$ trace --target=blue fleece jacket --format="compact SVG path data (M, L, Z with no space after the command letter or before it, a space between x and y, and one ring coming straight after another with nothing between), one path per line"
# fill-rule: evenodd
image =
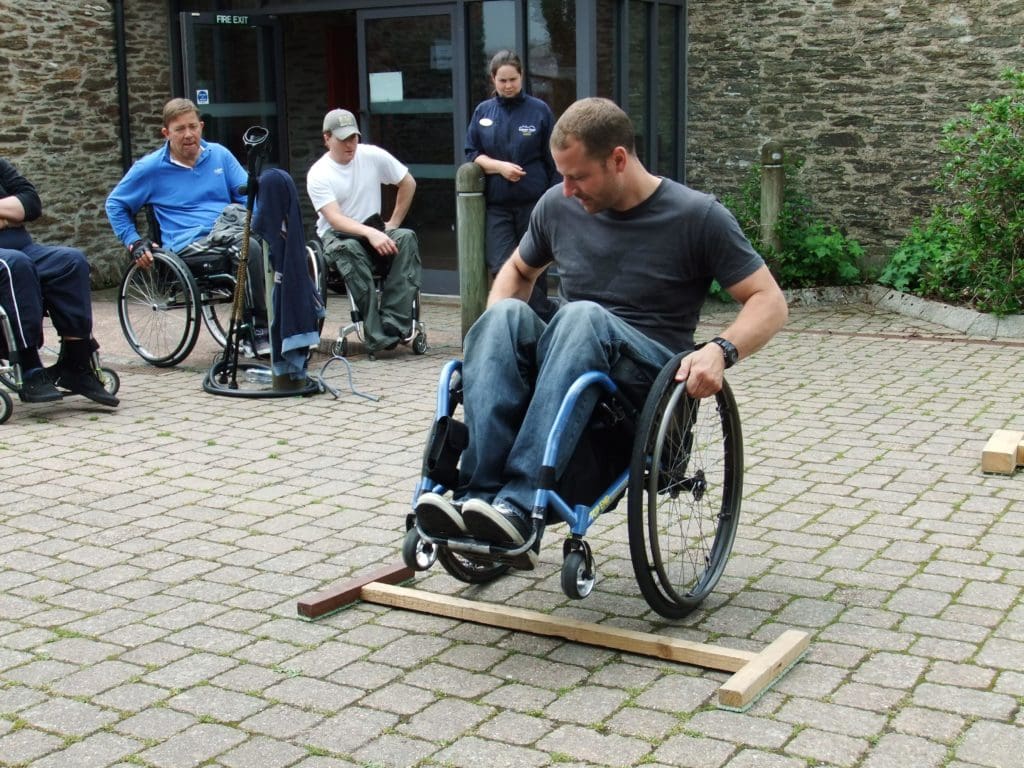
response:
M465 145L465 158L470 162L482 154L497 160L510 161L520 165L527 174L517 182L510 182L499 174L487 174L485 196L489 205L508 206L535 203L547 189L561 180L552 160L549 143L554 121L553 113L544 101L521 92L516 97L506 98L497 95L479 104L476 108L467 130Z
M160 229L160 245L176 252L207 234L221 211L231 202L245 202L245 197L237 191L247 183L247 172L226 147L216 143L201 141L202 151L194 167L190 168L171 162L169 143L137 160L106 199L106 212L115 234L126 246L141 238L133 218L145 204L152 207Z

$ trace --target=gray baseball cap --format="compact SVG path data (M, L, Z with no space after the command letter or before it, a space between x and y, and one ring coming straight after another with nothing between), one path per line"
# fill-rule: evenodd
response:
M324 133L332 133L335 138L339 140L344 140L355 134L361 136L356 119L352 112L342 109L334 109L327 113L324 119L323 128Z

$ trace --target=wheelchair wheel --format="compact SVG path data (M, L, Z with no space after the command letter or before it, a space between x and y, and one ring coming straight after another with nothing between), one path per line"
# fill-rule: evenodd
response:
M318 240L310 240L306 246L307 250L308 266L310 277L314 284L317 294L325 310L327 303L328 281L328 269L322 246ZM326 319L326 315L318 320L318 332L321 332Z
M229 320L233 309L234 284L224 280L218 285L210 284L203 287L200 294L201 311L203 323L216 343L222 348L226 345Z
M173 366L184 360L193 349L199 333L200 296L194 277L182 261L176 255L157 251L153 253L153 264L146 270L133 263L123 277L118 294L118 317L125 337L132 349L150 364L159 367Z
M415 355L422 355L426 353L428 348L427 339L425 332L421 330L417 330L412 342L412 350Z
M408 529L403 540L402 554L405 565L415 571L423 571L429 569L437 559L438 549L435 545L424 540L419 534L415 527Z
M437 559L448 573L455 578L468 584L481 584L489 582L505 574L512 568L510 564L497 561L475 559L452 551L441 546L437 553Z
M596 573L592 563L588 565L586 552L578 550L568 552L565 557L561 573L561 586L564 594L571 599L582 599L588 596L592 591L596 581Z
M669 362L658 375L639 419L630 468L628 492L628 528L631 557L638 586L650 606L665 618L679 619L694 610L713 589L724 571L738 527L742 490L743 464L740 418L728 383L715 397L696 401L685 393L685 385L673 381L681 354Z
M13 411L13 402L10 396L4 391L0 390L0 424L5 423L10 417Z
M113 369L103 367L98 370L98 377L106 391L112 395L116 395L120 387L120 381L119 376Z

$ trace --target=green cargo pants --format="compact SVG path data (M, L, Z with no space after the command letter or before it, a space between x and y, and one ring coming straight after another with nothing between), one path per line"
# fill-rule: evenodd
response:
M322 237L326 262L335 267L344 280L348 294L362 317L363 325L363 338L368 352L391 348L412 335L413 303L421 284L421 264L416 233L411 230L400 228L385 232L396 242L398 253L392 257L381 257L370 249L362 240L334 231L328 231ZM383 282L379 307L374 290L373 275L387 269L387 276Z

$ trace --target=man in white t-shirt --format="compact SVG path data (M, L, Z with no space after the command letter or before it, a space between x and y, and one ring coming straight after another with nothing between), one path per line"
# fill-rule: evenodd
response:
M335 109L325 115L322 132L327 152L311 166L307 176L307 192L318 215L317 232L323 242L326 260L338 269L345 282L346 288L363 318L363 337L369 353L392 348L413 336L413 303L421 282L421 265L416 234L408 229L400 228L413 199L416 183L406 167L384 149L370 144L360 145L360 132L354 115L347 110ZM381 184L397 186L397 196L392 214L386 222L382 219ZM375 265L387 265L388 273L383 285L379 312L374 295L373 276Z

